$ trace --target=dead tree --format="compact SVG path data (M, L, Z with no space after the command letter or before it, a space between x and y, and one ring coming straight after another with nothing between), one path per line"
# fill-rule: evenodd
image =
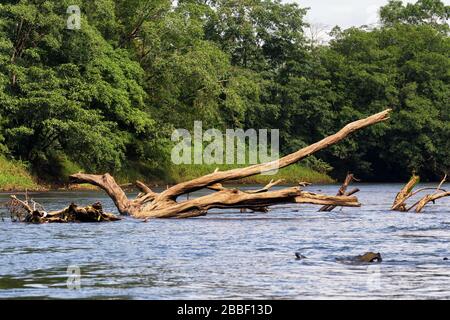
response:
M335 196L351 196L356 193L360 191L358 188L356 188L348 192L347 193L347 189L349 185L352 181L359 181L359 180L355 178L353 174L349 173L348 173L344 182L338 191L337 195ZM336 208L336 206L334 205L325 205L319 209L319 211L324 212L330 212Z
M42 206L36 202L27 200L27 198L23 201L12 195L10 201L5 205L10 212L12 221L14 221L40 224L43 223L56 223L79 222L96 222L113 221L122 220L114 214L104 212L101 204L97 202L90 206L84 207L79 207L73 203L65 209L57 211L46 212Z
M415 186L419 183L420 177L414 174L409 181L402 189L397 195L392 206L391 210L398 211L407 212L415 208L416 213L420 213L426 205L430 202L434 202L439 199L445 197L450 196L450 192L442 189L442 185L446 182L447 176L446 174L443 179L440 183L437 188L428 188L430 187L423 188L413 191ZM435 190L434 194L428 194L408 208L406 202L410 198L426 190Z
M125 193L110 174L98 175L80 173L69 176L72 183L88 183L102 188L112 199L121 214L130 215L136 218L146 219L153 218L186 218L202 216L207 214L208 210L215 208L223 209L262 208L285 203L304 203L320 205L328 205L354 207L361 206L357 198L352 196L331 196L311 193L304 191L299 187L292 187L268 192L269 186L262 192L247 192L236 189L224 189L221 184L227 181L240 179L286 167L295 163L319 151L337 143L356 131L374 124L387 120L391 109L348 124L338 132L296 152L271 162L253 165L248 167L224 171L216 171L207 175L175 185L159 193L153 191L142 183L136 183L141 192L134 200L129 200ZM181 196L206 188L212 189L217 192L193 199L182 201L176 201Z
M409 181L400 191L397 195L395 199L392 207L391 210L398 211L403 211L401 212L407 211L406 205L405 201L409 199L410 197L414 195L413 190L415 186L419 183L420 179L420 177L414 174L413 175Z

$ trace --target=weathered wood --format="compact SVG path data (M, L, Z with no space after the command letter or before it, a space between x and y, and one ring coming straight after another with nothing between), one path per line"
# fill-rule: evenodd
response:
M433 202L434 203L435 201L444 197L450 196L450 192L445 191L441 188L444 183L446 182L447 178L447 174L445 174L444 178L443 178L433 194L429 194L425 196L421 199L415 204L408 209L408 211L415 207L416 207L416 213L421 213L423 209L429 202Z
M401 190L397 195L395 199L392 207L391 210L398 211L404 211L402 212L408 211L405 203L413 194L413 190L415 186L419 183L420 179L420 177L414 174L413 175L409 181Z
M346 191L350 183L354 180L356 181L357 180L352 173L348 173L343 183L337 193L336 196L351 195L351 194L347 194ZM324 212L330 212L336 208L336 206L334 205L325 205L319 209L319 211ZM356 189L352 191L352 195L353 194L359 192L359 189Z
M253 194L266 192L273 187L283 182L284 180L285 179L280 179L275 181L272 179L267 185L260 189L256 190L248 190L242 191L249 194ZM237 206L236 209L240 209L241 210L239 211L243 213L248 211L246 210L249 210L253 212L259 212L266 213L269 211L268 207L264 206L260 207L245 207ZM208 186L207 188L211 190L218 191L226 190L226 189L222 184L218 183L212 186Z
M284 179L280 179L275 181L272 179L267 185L262 188L257 190L251 190L246 192L249 193L253 194L266 192L273 187L277 185L278 185L284 181Z
M265 192L265 193L250 194L236 189L226 189L208 195L167 206L156 207L150 211L143 211L133 214L137 218L173 218L180 214L199 211L203 212L211 209L220 208L222 209L243 207L247 208L271 206L276 204L293 203L303 203L323 205L330 204L336 204L342 206L358 207L360 204L356 197L336 197L316 194L305 192L298 188L287 188L281 190Z
M128 199L125 193L122 188L118 185L112 176L108 173L101 175L85 174L80 173L69 176L72 183L88 183L99 187L103 189L111 198L121 214L131 214L131 208L132 203Z
M450 196L450 192L442 192L440 193L433 194L431 195L427 195L423 198L417 203L416 212L417 213L421 213L424 207L430 202L434 202L439 199Z
M43 209L39 210L33 208L29 205L28 200L22 201L12 194L10 202L7 205L12 217L14 216L18 218L13 220L16 221L41 224L42 223L56 223L79 222L94 222L115 221L120 220L120 218L110 213L103 212L102 205L98 202L86 207L79 207L73 203L68 207L58 211L47 212Z
M416 213L420 213L426 205L430 202L434 202L439 199L450 196L450 192L445 191L447 190L442 189L442 185L446 182L447 176L446 174L440 183L437 188L422 188L417 190L413 192L414 188L420 180L420 177L416 175L413 175L409 182L405 186L398 194L396 198L392 207L392 210L407 212L415 208ZM417 194L427 190L435 190L434 194L428 194L423 197L407 209L406 202L407 200Z
M149 194L156 195L149 187L142 182L140 181L136 181L135 184L138 189L144 194Z
M104 189L113 200L121 214L129 214L134 217L143 219L154 218L183 218L201 216L206 214L208 210L215 208L229 209L236 208L245 208L261 210L273 205L284 203L306 203L320 205L328 205L356 207L360 205L356 197L319 195L302 191L300 188L289 188L273 191L268 190L282 181L271 182L262 189L248 192L224 188L222 184L227 181L240 179L282 168L291 165L316 152L339 142L355 131L389 119L390 110L386 110L367 118L350 123L335 134L325 138L318 142L272 162L254 165L243 168L224 171L216 170L212 173L168 188L160 193L155 193L141 183L136 183L142 193L135 199L130 201L123 191L109 174L101 175L93 175L80 173L70 176L72 183L90 183ZM207 188L216 192L194 199L189 199L182 201L176 201L179 196L203 189Z

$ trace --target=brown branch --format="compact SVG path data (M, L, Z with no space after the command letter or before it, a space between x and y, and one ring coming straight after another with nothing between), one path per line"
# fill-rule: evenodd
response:
M158 195L158 193L154 192L146 185L143 182L139 181L135 181L135 186L142 192L137 195L137 197L131 203L131 207L135 208L139 208L144 203L153 201Z
M307 182L302 181L298 182L298 185L301 187L306 187L312 185L312 183L308 182Z
M112 199L114 203L118 209L120 213L124 215L133 214L134 209L122 188L119 186L111 175L107 173L103 175L98 175L78 173L70 176L70 183L89 183L93 185L97 186L103 189Z
M423 198L417 203L416 213L420 213L425 206L430 202L433 202L441 198L450 196L450 192L440 192L442 193L437 193L430 195L428 195ZM408 209L408 210L412 209L415 205Z
M447 176L446 173L443 179L442 179L437 188L422 188L417 190L413 192L414 187L416 186L420 179L418 176L414 175L412 177L402 190L398 193L393 205L392 210L396 210L400 211L407 212L411 210L416 206L416 212L420 213L426 205L430 202L434 202L439 199L450 195L450 193L442 189L442 185L446 182ZM433 194L426 195L408 208L406 206L406 200L421 192L426 190L436 190Z
M143 193L148 194L155 194L149 187L142 182L138 180L135 183L136 187Z
M137 218L170 218L187 212L191 212L195 210L203 211L207 211L214 208L220 208L225 209L243 207L264 207L286 203L299 203L318 204L322 205L333 204L344 206L358 207L360 204L356 197L336 197L304 192L297 187L261 193L251 194L235 189L226 189L194 199L174 204L170 206L158 206L152 203L133 216Z
M358 188L356 188L351 191L346 193L345 195L347 196L351 196L359 192L361 190Z
M440 183L436 189L435 194L438 193L439 190L441 190L442 185L446 182L447 178L447 174L445 174L443 179L442 179Z
M16 202L20 204L22 207L24 209L29 213L33 212L33 210L29 205L27 201L23 201L19 199L14 195L10 195L11 199Z
M275 181L272 179L267 185L260 189L256 190L245 191L248 193L253 194L266 192L273 187L285 181L283 180L285 179L280 179Z
M353 174L349 173L348 173L343 183L337 193L336 196L341 196L346 194L346 191L349 185L353 180L357 181ZM318 210L321 212L330 212L336 208L336 206L332 205L326 205L328 206L324 206Z
M437 200L444 197L450 196L450 192L439 192L439 190L443 190L441 188L444 183L445 183L447 178L447 174L445 174L444 178L443 178L433 194L429 195L427 195L421 199L408 209L408 211L417 206L415 211L417 212L415 213L420 213L423 209L429 202L433 202L433 203Z
M279 184L284 181L284 179L280 179L276 181L272 179L267 185L260 189L256 190L249 190L241 191L250 194L254 194L261 193L269 191L269 189ZM253 207L241 206L237 206L234 208L241 209L241 212L245 212L248 209L254 212L261 212L266 213L270 210L266 207ZM214 191L218 191L229 190L222 185L223 184L218 183L211 186L208 186L207 188ZM218 170L217 168L215 172L219 171Z
M411 194L411 197L415 196L415 195L424 191L431 190L446 192L447 190L439 188L438 189L429 187L424 187L426 188L422 188L415 191Z
M207 189L209 189L215 191L221 191L226 189L222 184L218 183L207 187Z
M414 188L420 180L420 177L414 174L413 175L409 181L401 190L397 195L391 208L391 210L398 211L402 211L402 212L410 210L411 209L406 209L406 206L405 201L409 199L413 194L413 192L412 192Z
M260 189L256 190L248 190L242 191L251 194L266 192L271 188L283 182L284 180L285 179L280 179L275 181L272 179L267 185ZM226 188L221 184L219 183L209 186L208 186L205 188L215 191L220 191L228 189ZM217 168L215 172L219 171L217 170Z
M330 212L336 208L338 206L334 205L329 205L322 207L327 209L325 210L322 211ZM361 190L357 188L356 188L349 192L347 192L343 195L347 196L351 196L355 194Z

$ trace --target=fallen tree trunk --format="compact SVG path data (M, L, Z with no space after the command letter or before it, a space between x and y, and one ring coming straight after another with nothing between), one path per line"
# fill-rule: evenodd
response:
M272 162L254 165L243 168L224 171L217 170L210 174L185 182L175 185L160 193L156 193L139 181L137 184L142 193L135 199L130 200L110 174L96 175L79 173L70 176L71 183L90 183L103 189L112 198L120 213L142 219L153 218L185 218L203 216L211 209L216 208L230 209L237 208L262 208L283 203L305 203L321 205L328 205L356 207L360 205L356 197L344 196L331 196L315 194L303 191L300 187L269 191L268 188L254 192L247 192L234 189L224 189L221 184L227 181L240 179L286 167L293 164L314 153L335 144L344 139L353 132L388 119L390 110L386 110L367 118L350 123L335 134L325 138L318 142ZM177 202L178 197L204 188L214 189L214 193L194 199Z
M285 180L281 179L275 181L272 179L267 185L260 189L256 190L251 190L245 191L246 193L253 194L267 192L273 187L279 184ZM252 212L258 212L267 213L269 210L267 206L262 206L260 207L255 206L251 207L240 207L240 212L242 213L247 212L247 209L251 211ZM226 188L221 184L219 183L212 186L206 187L211 190L218 191L226 190Z

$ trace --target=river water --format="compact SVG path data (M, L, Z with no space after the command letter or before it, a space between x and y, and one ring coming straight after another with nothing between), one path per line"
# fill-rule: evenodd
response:
M450 261L443 259L450 256L450 198L428 205L422 214L392 212L388 210L401 184L360 184L361 192L357 194L363 207L338 209L330 213L317 212L318 206L302 205L278 205L267 214L256 214L233 212L225 214L221 211L201 218L181 220L153 220L144 222L130 218L111 223L31 225L11 222L7 216L0 223L0 298L163 299L418 299L450 299ZM100 200L108 211L117 212L111 200L101 192L51 192L32 194L33 199L43 204L47 210L61 209L72 201L83 206ZM345 263L347 257L362 254L368 251L381 252L383 263L369 265ZM308 191L335 194L339 186L309 186ZM296 261L294 253L299 252L307 258ZM0 194L0 202L7 199L7 194Z

